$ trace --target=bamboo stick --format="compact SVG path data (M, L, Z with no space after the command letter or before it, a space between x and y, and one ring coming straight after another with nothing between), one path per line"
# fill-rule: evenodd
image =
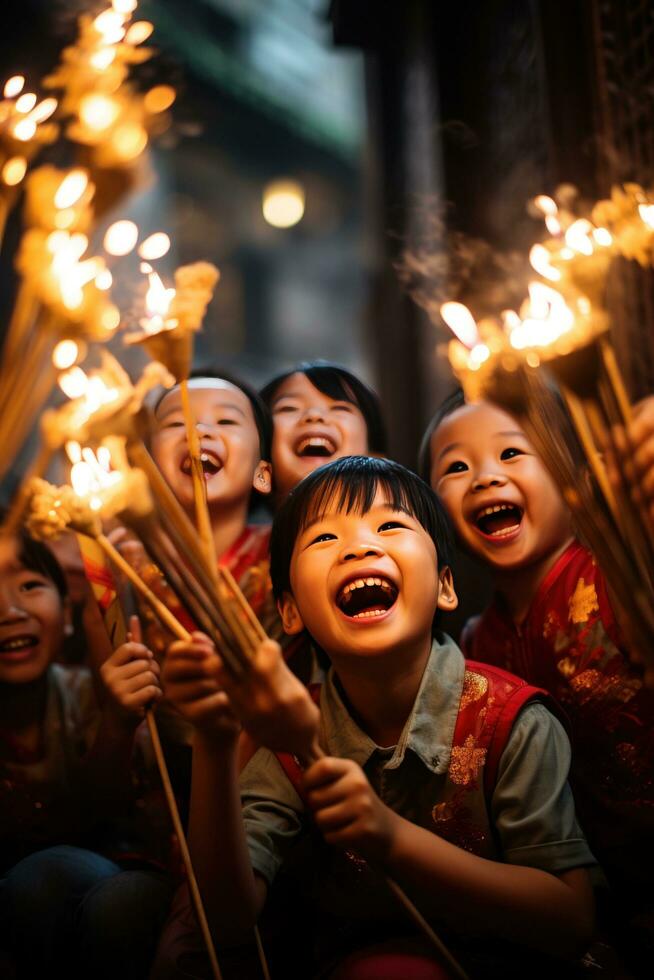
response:
M185 379L180 382L180 391L189 453L191 460L191 472L194 494L196 521L205 558L206 566L216 585L217 583L217 557L207 502L206 489L206 482L200 456L201 454L195 419L190 400L188 388L188 381Z

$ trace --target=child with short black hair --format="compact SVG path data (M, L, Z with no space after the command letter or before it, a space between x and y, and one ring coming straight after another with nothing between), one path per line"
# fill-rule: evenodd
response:
M308 475L289 496L275 520L271 544L271 573L285 629L295 635L307 629L333 665L320 694L320 741L326 756L312 763L301 778L283 750L302 755L315 720L313 703L285 668L276 644L264 643L245 678L230 678L207 638L172 645L164 670L166 693L196 726L190 838L216 938L225 943L240 941L256 919L277 874L301 838L309 845L300 864L304 884L316 904L314 962L286 964L296 975L346 977L382 975L392 962L396 977L447 977L432 950L408 934L405 915L379 877L379 870L398 879L428 918L444 923L463 960L474 962L481 949L485 976L504 975L507 963L532 975L551 975L554 957L573 957L587 945L592 928L592 898L585 869L594 860L577 826L567 776L569 745L562 727L546 707L546 695L505 672L466 662L454 642L433 630L434 612L454 608L457 601L447 560L449 533L446 517L427 485L401 465L364 456L338 460ZM236 783L235 749L240 721L263 745ZM535 959L526 949L539 950L543 973Z
M492 570L496 592L491 605L464 630L462 645L466 655L520 674L529 682L547 688L563 706L570 720L573 743L571 780L579 815L594 853L604 869L615 894L615 906L605 927L616 931L623 951L639 969L637 949L641 945L640 968L649 973L654 940L654 909L650 890L654 869L654 691L645 688L642 674L629 658L626 641L612 607L603 575L590 552L575 539L571 516L553 480L514 418L489 402L466 404L462 392L456 392L440 407L424 439L420 470L444 503L463 547ZM652 459L647 445L654 427L642 423L632 434L632 444L640 448L641 463Z
M139 854L138 866L125 864L126 850L135 851L135 836L126 849L133 799L130 766L136 729L147 706L161 696L157 666L149 650L133 637L113 652L100 669L101 707L96 700L90 670L55 663L70 625L70 612L64 575L50 550L21 531L16 536L0 535L0 952L12 957L22 976L40 976L47 971L60 975L139 978L147 971L156 938L171 899L172 884L148 858L153 853L147 848Z
M273 423L272 456L275 501L279 505L294 486L312 470L332 460L354 454L384 455L387 447L387 437L378 395L354 374L342 366L327 361L318 360L300 363L276 376L262 388L261 397L270 409Z

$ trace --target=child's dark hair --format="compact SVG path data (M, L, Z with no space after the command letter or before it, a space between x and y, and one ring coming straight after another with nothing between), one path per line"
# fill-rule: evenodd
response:
M300 363L270 380L261 390L261 397L266 404L270 408L280 385L292 375L300 373L305 375L317 390L335 400L346 401L358 407L366 421L368 446L370 452L384 455L387 450L387 434L381 411L380 401L376 393L346 368L334 363L321 360Z
M50 549L43 543L31 537L24 527L20 527L15 534L18 547L18 559L25 568L41 575L53 582L62 600L67 597L68 591L65 575L58 561ZM0 525L6 520L6 508L0 508Z
M373 504L378 488L384 492L390 505L394 508L407 511L417 520L434 541L440 566L450 565L453 548L452 533L448 517L441 503L428 485L413 473L398 463L389 460L363 456L353 456L341 458L318 468L303 479L291 492L273 520L270 548L270 572L275 599L280 599L284 592L291 591L289 574L292 554L298 536L310 521L323 514L333 500L337 508L345 512L367 513Z
M444 419L466 403L463 390L459 387L449 394L440 405L429 423L421 441L418 457L418 472L424 481L429 484L431 483L431 439L433 434Z
M190 380L206 378L225 381L243 392L250 402L259 437L261 460L270 461L272 436L272 423L268 406L256 390L248 383L236 375L213 366L199 368L192 371L189 377ZM160 395L153 406L153 414L155 415L162 401L169 393L170 389L166 389Z

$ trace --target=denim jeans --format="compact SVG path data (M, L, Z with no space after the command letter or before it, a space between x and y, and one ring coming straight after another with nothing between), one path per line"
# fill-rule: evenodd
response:
M173 891L173 884L166 876L151 871L127 870L96 853L72 846L56 846L32 854L11 868L0 882L0 946L14 958L20 979L41 976L92 977L96 980L141 980L147 976L160 931L166 917Z

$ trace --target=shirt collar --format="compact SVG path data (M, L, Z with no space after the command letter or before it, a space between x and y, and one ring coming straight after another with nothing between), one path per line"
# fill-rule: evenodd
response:
M407 749L411 749L434 774L442 774L447 772L462 689L465 670L465 660L457 645L446 634L440 634L438 639L433 640L430 654L413 707L391 758L385 765L386 769L400 768ZM376 751L383 751L356 723L349 713L338 690L333 670L331 668L321 693L321 711L322 741L331 755L352 759L363 767Z

